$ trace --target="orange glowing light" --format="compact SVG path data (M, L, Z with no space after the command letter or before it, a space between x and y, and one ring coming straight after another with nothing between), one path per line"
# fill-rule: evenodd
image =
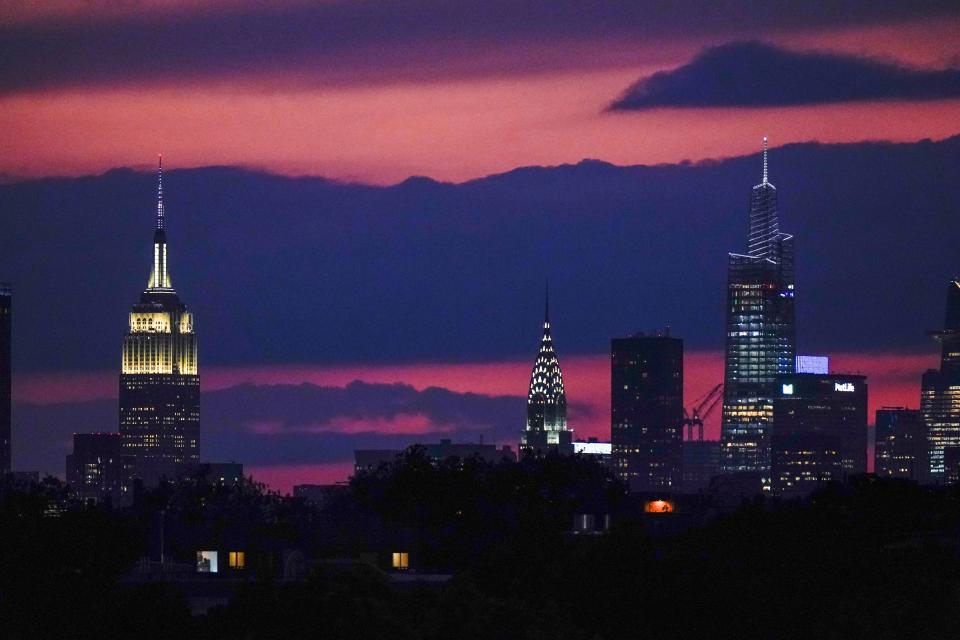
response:
M670 513L674 511L674 506L672 502L664 500L653 500L655 501L650 501L645 504L645 512L652 513Z

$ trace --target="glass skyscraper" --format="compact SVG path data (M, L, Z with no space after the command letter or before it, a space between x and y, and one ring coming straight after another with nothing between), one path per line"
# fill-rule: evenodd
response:
M945 463L945 450L952 447L960 447L960 278L954 278L948 282L944 330L931 332L941 344L941 365L939 370L932 369L923 374L920 407L927 432L927 441L929 472L931 481L939 483L944 481Z
M747 254L734 253L728 254L728 280L726 306L726 334L724 396L721 436L721 471L726 473L749 472L759 474L767 487L770 479L770 428L772 423L775 375L795 373L794 261L793 236L779 231L777 189L768 181L767 160L767 141L764 137L762 181L751 189Z
M526 426L521 436L521 451L545 452L552 449L567 453L573 453L572 432L567 426L567 404L560 365L553 346L549 313L549 297L547 297L541 344L538 354L532 369L528 395Z
M133 460L133 475L152 485L162 476L172 477L182 472L186 465L197 463L199 458L199 430L200 392L197 357L197 344L192 315L181 301L172 285L168 269L167 246L165 234L161 168L158 172L157 226L154 233L152 269L148 285L129 315L129 328L123 343L119 398L119 427L124 455Z

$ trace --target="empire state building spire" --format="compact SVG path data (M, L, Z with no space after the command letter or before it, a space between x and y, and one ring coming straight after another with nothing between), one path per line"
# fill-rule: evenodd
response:
M167 261L167 246L164 228L164 210L162 180L162 154L158 161L158 171L157 178L158 182L156 224L154 235L153 265L147 289L154 292L173 292Z

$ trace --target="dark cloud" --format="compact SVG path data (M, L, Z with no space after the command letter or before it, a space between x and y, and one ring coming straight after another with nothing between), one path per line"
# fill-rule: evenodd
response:
M544 277L551 277L554 335L561 360L575 353L605 353L610 337L669 324L691 350L722 348L726 252L745 247L749 190L761 177L757 155L704 164L620 167L594 161L551 168L533 167L456 185L417 179L390 187L339 184L315 178L294 179L229 168L170 171L164 179L172 281L197 318L202 368L237 365L432 362L534 358L538 342ZM944 279L956 274L960 231L960 137L945 141L907 144L790 145L770 152L771 180L779 187L782 228L797 235L799 345L806 351L933 349L922 331L942 323ZM98 177L38 180L0 185L0 279L14 284L14 371L116 370L129 310L149 276L155 176L120 169Z
M87 19L74 14L68 18L11 24L0 28L0 93L66 86L166 82L182 83L197 79L227 79L239 75L257 75L261 83L297 81L314 84L525 71L609 63L634 64L631 43L683 37L714 41L739 37L762 30L785 31L894 22L957 14L957 3L944 1L852 3L826 0L801 4L761 2L717 3L663 1L625 2L610 0L491 0L483 3L449 2L442 0L376 0L363 2L257 3L252 6L200 6L195 10L124 12ZM587 55L575 43L596 42Z
M246 385L203 393L201 456L208 460L239 460L249 465L310 464L351 460L355 448L402 448L414 442L434 442L442 438L475 442L479 440L515 445L524 422L525 398L518 396L496 397L431 388L419 391L405 384L372 384L354 382L343 388L309 385ZM117 400L100 400L87 402L46 405L19 403L14 405L14 447L17 454L16 467L63 474L64 456L71 450L73 432L117 431ZM431 429L429 433L391 433L385 423L394 423L399 431L405 418L416 417ZM351 424L348 432L343 431L344 420Z
M790 51L760 42L740 42L706 49L688 64L669 71L659 72L634 84L611 106L610 110L640 110L664 107L762 107L873 100L929 100L960 97L960 69L924 70L903 67L892 63L838 54Z

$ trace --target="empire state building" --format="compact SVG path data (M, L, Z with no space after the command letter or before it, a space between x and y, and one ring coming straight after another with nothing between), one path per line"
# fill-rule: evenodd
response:
M152 269L148 284L129 315L129 328L123 342L119 395L119 426L124 454L133 459L133 474L148 484L155 484L162 476L174 477L199 458L199 433L200 391L197 358L197 344L193 318L173 287L168 268L168 255L164 219L162 160L158 169L158 192L156 226L153 236Z

